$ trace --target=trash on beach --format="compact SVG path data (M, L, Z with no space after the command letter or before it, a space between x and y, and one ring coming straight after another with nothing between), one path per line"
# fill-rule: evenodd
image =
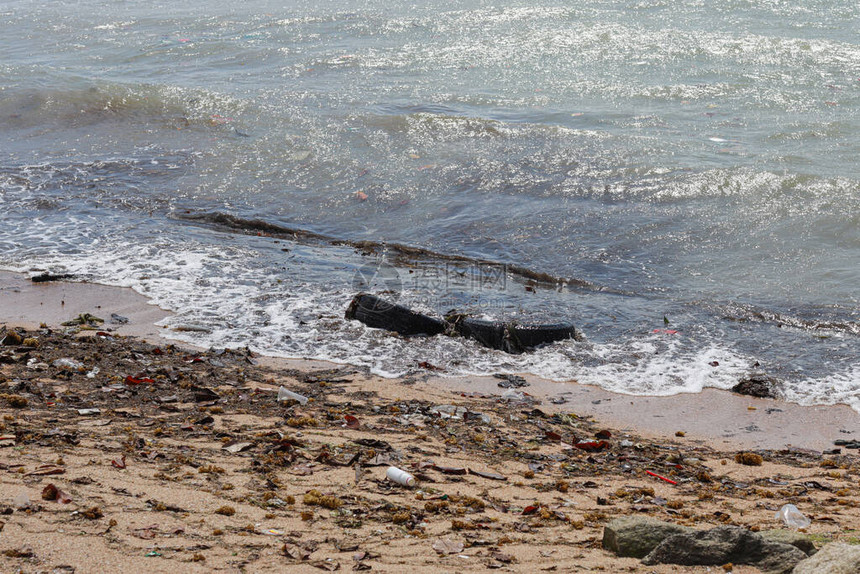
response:
M795 529L800 529L808 527L812 522L793 504L785 504L775 513L775 517L781 520L787 527Z
M463 542L447 539L439 539L434 542L432 546L435 551L441 555L452 554L456 554L462 552L464 548L464 544Z
M662 476L647 470L645 472L649 475L664 481L668 483L674 485L679 484L675 481Z
M598 441L583 441L579 442L574 445L576 448L590 452L600 451L605 449L610 446L608 442L604 440L600 440Z
M346 414L344 417L346 427L352 429L358 429L360 426L360 422L358 418L352 415Z
M503 400L512 401L524 401L526 397L526 394L520 391L513 390L509 390L504 393L500 396Z
M20 510L22 510L30 507L31 501L27 493L25 492L21 492L14 497L12 502L12 506Z
M412 487L415 485L416 481L415 477L411 474L391 465L386 471L386 477L392 481L403 486Z
M232 441L224 445L222 449L235 454L249 449L253 447L255 443L248 441Z
M134 377L129 375L125 379L125 383L132 385L139 385L145 383L152 383L156 382L152 379L147 377Z
M99 408L84 408L82 409L77 409L78 414L81 416L87 416L99 414L102 412Z
M433 415L437 415L442 419L462 419L468 411L465 407L452 405L448 404L449 405L437 405L430 408L429 412Z
M127 324L129 321L129 319L116 313L111 313L110 318L110 322L114 324Z
M307 397L291 391L282 386L281 385L278 391L277 401L280 402L295 401L303 405L307 404L309 400Z
M55 501L59 503L66 504L71 503L72 499L68 494L61 490L52 483L48 483L43 489L41 494L42 500Z
M74 359L65 357L57 359L52 362L52 366L56 367L80 372L85 370L85 367L83 363Z

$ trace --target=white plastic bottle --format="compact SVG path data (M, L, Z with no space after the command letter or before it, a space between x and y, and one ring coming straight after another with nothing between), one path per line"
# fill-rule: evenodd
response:
M392 481L404 486L411 487L415 485L416 481L415 477L409 473L392 466L387 469L386 474L387 478Z

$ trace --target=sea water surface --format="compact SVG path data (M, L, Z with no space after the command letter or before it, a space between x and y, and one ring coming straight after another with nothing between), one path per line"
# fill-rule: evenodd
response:
M589 1L344 1L154 2L9 0L0 7L0 268L74 273L84 280L131 287L177 314L167 320L167 335L200 345L245 346L271 355L325 359L365 366L385 376L411 373L425 360L451 374L525 372L636 394L670 394L731 385L756 369L783 379L787 398L803 403L847 402L860 411L860 7L849 0ZM482 317L523 322L574 322L586 340L562 342L517 357L447 337L406 340L344 320L344 309L358 290L369 290L438 316L452 309Z

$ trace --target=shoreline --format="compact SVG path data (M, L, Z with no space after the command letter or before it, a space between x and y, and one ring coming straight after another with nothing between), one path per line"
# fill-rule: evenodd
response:
M695 432L693 420L706 426L722 412L712 406L716 400L731 413L731 425L764 423L782 412L826 419L840 409L796 407L742 396L731 402L722 391L678 398L630 397L575 384L550 383L530 376L526 392L568 396L566 405L504 399L494 377L386 379L347 365L263 357L247 349L198 349L162 338L152 319L168 316L134 291L84 284L31 284L25 277L0 274L0 388L0 571L175 573L365 570L385 572L590 571L706 574L715 566L646 565L613 545L611 533L630 521L703 532L722 526L745 536L795 541L776 545L796 563L811 549L833 543L859 544L860 466L856 451L837 453L783 445L795 429L748 431L734 437L726 422L710 435ZM41 316L55 326L82 313L123 314L130 323L57 328L35 324ZM791 503L811 522L802 533L787 530L777 511ZM758 559L734 557L721 566L736 574L756 574ZM391 466L412 474L418 484L402 486L387 478ZM803 444L827 443L827 432L805 434ZM281 386L304 401L277 401Z
M590 416L611 427L649 437L671 436L680 431L688 441L720 450L797 448L821 451L832 449L834 440L860 437L860 414L844 404L803 406L778 399L764 399L736 394L723 389L705 388L701 392L664 396L627 395L572 381L559 383L524 373L523 377L530 385L523 390L541 401L541 408L549 412L575 412L581 416ZM42 323L55 326L82 313L105 314L105 326L118 335L138 337L145 341L194 348L191 344L164 337L165 329L155 324L172 314L151 304L146 297L130 289L91 283L63 282L32 283L26 275L0 270L0 324L33 328ZM429 373L419 378L421 385L456 393L476 392L486 395L501 395L505 390L498 387L499 380L490 375L446 377ZM312 359L298 359L262 356L264 362L274 368L343 368L351 365ZM110 324L108 317L113 313L129 318L127 324ZM550 397L563 397L567 402L556 405L546 401ZM397 378L374 377L384 381L397 382Z

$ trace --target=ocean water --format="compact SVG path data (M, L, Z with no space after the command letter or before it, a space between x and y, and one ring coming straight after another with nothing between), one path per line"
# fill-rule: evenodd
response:
M731 385L757 369L784 380L787 399L808 404L846 403L860 409L860 5L846 0L591 1L331 2L155 2L10 0L0 6L0 268L26 272L63 270L90 281L132 287L176 315L166 321L168 336L201 345L245 346L276 356L319 358L366 366L383 375L410 374L425 360L453 374L519 372L593 384L624 393L663 395ZM343 319L351 295L366 289L438 316L452 309L488 318L529 322L573 322L586 336L515 357L451 337L405 340Z

